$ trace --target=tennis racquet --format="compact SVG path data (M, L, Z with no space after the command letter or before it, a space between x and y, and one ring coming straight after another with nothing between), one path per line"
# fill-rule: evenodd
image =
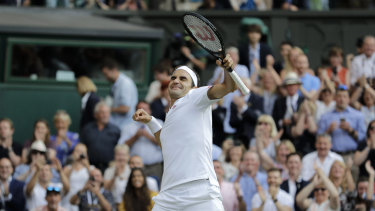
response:
M225 56L225 52L224 43L221 35L217 30L215 26L208 20L201 15L193 12L187 12L183 17L183 24L185 29L192 38L204 49L219 60L221 61ZM235 71L231 68L229 68L228 71L230 75L241 91L244 95L249 94L249 90L242 81Z

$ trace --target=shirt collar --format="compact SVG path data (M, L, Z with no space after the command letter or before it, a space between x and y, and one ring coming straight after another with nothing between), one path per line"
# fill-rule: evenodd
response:
M250 48L250 49L258 51L260 50L260 43L257 43L255 47L256 48L252 48L251 44L249 44Z
M336 110L338 109L335 108L334 111L335 113L339 113L348 112L350 111L350 106L347 106L344 110L340 112Z

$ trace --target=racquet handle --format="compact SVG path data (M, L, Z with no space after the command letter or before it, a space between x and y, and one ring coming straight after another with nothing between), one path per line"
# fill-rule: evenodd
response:
M241 90L242 94L246 95L250 93L249 89L247 88L238 75L231 67L230 69L228 69L229 74L236 84L240 90Z

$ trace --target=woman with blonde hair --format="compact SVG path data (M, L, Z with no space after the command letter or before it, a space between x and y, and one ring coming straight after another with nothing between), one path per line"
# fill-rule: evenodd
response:
M89 78L85 76L82 76L78 78L76 82L77 90L81 97L81 112L80 129L82 130L85 125L90 122L95 121L94 114L94 110L95 106L100 100L100 99L96 94L97 89L95 85L90 78Z

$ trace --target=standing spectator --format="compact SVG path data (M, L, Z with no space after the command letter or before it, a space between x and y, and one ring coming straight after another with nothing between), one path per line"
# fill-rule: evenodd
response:
M319 122L322 115L328 112L330 112L334 110L336 106L336 103L333 98L335 94L332 92L335 91L328 88L324 88L320 87L322 88L320 92L320 99L315 101L316 107L315 119L317 123ZM323 82L322 86L324 84Z
M313 98L320 87L320 79L315 76L310 74L309 71L309 63L308 58L306 55L302 54L302 55L297 56L297 64L296 68L298 76L299 77L302 84L301 88L300 86L300 91L303 96L307 99L313 99Z
M343 52L341 48L337 47L332 47L329 51L329 56L330 68L327 68L327 73L330 79L335 82L336 86L336 88L339 84L343 84L349 87L350 85L350 73L343 65L342 67L343 59Z
M258 193L253 197L252 202L252 211L270 211L287 210L292 211L294 206L294 201L292 197L287 193L283 190L279 188L282 182L281 175L281 171L277 168L272 168L267 171L267 175L268 191L264 191L262 187L258 185Z
M246 205L243 200L243 197L241 189L238 183L234 184L226 181L224 179L224 170L221 165L220 161L214 160L213 163L215 172L219 182L220 187L220 191L222 195L223 199L223 203L224 209L226 211L246 211Z
M91 80L91 79L85 76L82 76L77 79L76 83L77 89L78 92L81 97L81 111L80 128L80 132L89 122L93 122L95 121L94 112L95 105L100 101L100 98L96 95L97 89L95 85Z
M354 160L354 165L360 166L359 167L359 175L364 176L368 176L368 174L365 167L365 163L366 161L370 161L371 162L371 166L375 167L375 120L374 120L369 123L366 134L366 141L359 143L358 147L355 152L353 162Z
M247 33L248 43L244 44L239 47L239 56L240 54L239 64L241 64L247 66L250 71L251 75L255 71L254 60L258 62L262 68L266 67L266 56L268 55L272 55L272 53L271 49L268 45L264 43L260 43L260 40L262 36L262 32L260 26L255 24L251 24L253 25L249 25L247 29Z
M327 134L322 134L317 136L315 145L316 151L310 153L304 156L302 160L302 179L306 181L308 181L312 178L315 173L314 166L316 166L323 169L323 171L328 177L331 167L335 160L338 160L343 162L343 158L339 155L336 153L331 151L332 144L331 141L331 137Z
M155 176L161 179L163 168L162 164L163 160L162 152L160 147L154 136L146 124L134 121L128 125L127 130L130 132L123 133L119 141L119 145L120 144L124 143L130 147L130 155L132 156L137 155L141 157L145 166L145 171L146 175L151 176ZM137 109L142 109L151 115L151 109L148 103L140 101L137 106ZM162 122L160 119L159 122L162 126Z
M147 176L146 174L146 182L149 190L156 192L159 192L160 180L157 180L155 176ZM131 169L135 168L139 168L144 169L144 165L141 157L136 155L132 156L131 155L129 162L129 166Z
M12 163L13 166L17 166L21 161L21 157L20 157L22 149L20 145L13 141L14 128L13 123L10 119L6 118L2 118L1 120L0 118L0 158L1 158L5 157L10 159Z
M82 189L70 199L70 203L79 206L79 210L83 211L89 210L112 211L114 206L115 206L112 194L108 191L104 189L103 184L103 178L102 174L100 170L94 168L90 173L90 177L89 181L85 185L83 189Z
M278 74L280 74L282 69L286 68L285 67L285 64L288 59L288 55L290 50L293 48L293 44L289 41L282 41L280 45L280 51L281 59L274 64L274 68Z
M13 169L11 161L7 158L1 158L0 161L0 180L1 192L0 194L2 201L0 204L0 209L6 211L13 211L18 210L22 211L25 210L25 203L26 203L23 190L25 185L23 182L16 180L13 176L12 178Z
M247 151L244 155L243 160L243 173L240 173L232 178L230 182L237 182L240 184L241 190L243 193L243 198L246 204L246 211L250 211L252 207L252 200L253 196L257 193L257 186L259 185L266 189L268 188L267 181L267 175L259 171L260 161L258 156L256 152Z
M373 85L373 81L372 81L375 77L373 69L375 68L375 37L371 36L372 35L368 35L363 38L363 48L362 46L363 53L357 56L355 56L352 62L351 77L351 84L353 85L364 75L367 79L371 79L371 84L369 85Z
M45 198L47 202L47 204L43 206L33 209L33 211L69 211L59 205L61 200L61 188L59 187L48 186L46 189L46 194Z
M170 103L169 91L168 90L169 80L167 81L162 82L161 87L161 95L160 97L155 99L150 105L152 112L154 117L163 121L165 121L166 113L168 112Z
M81 142L87 146L88 150L88 155L90 163L100 169L104 171L110 161L113 160L113 150L117 143L121 133L119 128L113 124L109 123L110 113L110 108L103 102L99 102L95 107L95 114L96 122L92 122L86 125L81 134Z
M113 97L113 104L111 110L111 123L115 125L121 129L125 128L126 125L132 121L131 117L135 111L135 108L138 101L138 93L137 88L135 84L132 79L127 76L119 71L117 63L111 59L106 59L103 63L100 68L107 80L113 83L111 94Z
M118 208L119 211L151 211L154 204L152 198L158 194L148 189L146 181L146 177L144 171L140 168L133 168L126 186L126 189L121 203Z
M161 86L163 82L168 81L169 83L170 77L170 73L172 70L171 64L171 60L165 59L161 61L153 68L154 75L154 79L155 79L149 86L149 87L145 100L147 103L151 103L156 99L162 96L161 90Z
M128 164L130 155L129 154L129 147L124 144L120 144L115 147L114 152L114 161L112 165L105 170L104 177L104 186L107 190L111 191L112 195L114 198L114 202L117 204L121 203L123 194L125 190L129 177L131 170Z
M301 155L295 152L293 153L288 154L286 163L288 171L288 176L289 178L282 183L280 187L282 189L291 195L294 200L294 210L296 211L300 211L301 209L297 206L296 199L296 198L298 194L303 188L309 184L309 182L302 179L301 175L302 165L302 161Z
M56 151L56 156L60 161L64 165L67 158L67 157L72 151L75 146L79 141L79 137L78 133L72 132L68 130L71 123L71 119L69 115L66 111L62 110L58 110L55 115L53 119L54 124L57 132L57 134L51 136L51 141L53 146Z

